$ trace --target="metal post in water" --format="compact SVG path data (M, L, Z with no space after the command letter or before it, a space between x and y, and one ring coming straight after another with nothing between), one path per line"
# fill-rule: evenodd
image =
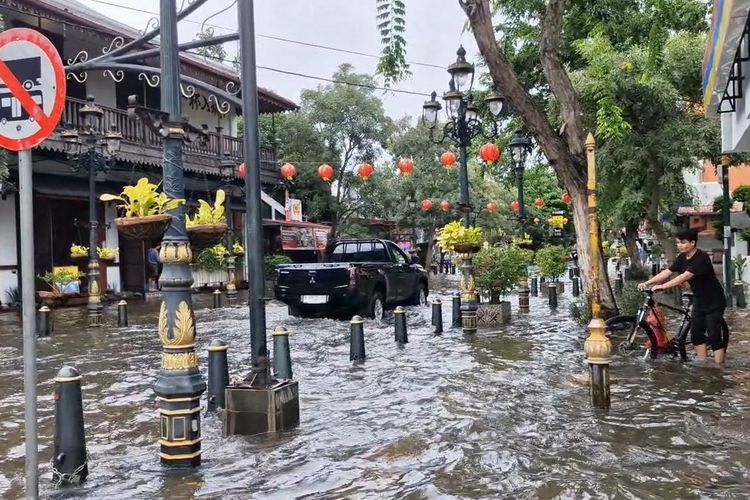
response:
M539 290L539 284L538 282L539 278L535 276L531 278L531 287L530 291L531 295L536 296L538 296Z
M548 292L548 301L549 307L555 309L558 305L558 298L557 293L558 289L556 283L552 282L548 284L547 290Z
M578 297L580 294L580 290L579 279L578 277L574 277L572 281L572 293L573 297Z
M586 142L588 173L588 179L587 190L588 194L589 242L591 255L589 261L592 284L591 309L592 319L589 325L589 335L584 344L584 348L589 366L591 404L595 408L609 409L610 405L610 388L609 371L611 344L605 333L606 325L601 316L599 279L600 269L599 263L600 255L599 229L596 200L595 140L592 134L588 134Z
M519 312L526 313L530 312L530 289L527 287L522 287L519 291Z
M222 304L221 305L222 301L221 291L219 289L215 289L213 293L213 307L214 309L219 308L221 308Z
M568 269L569 273L569 279L571 279L571 281L574 277L574 269L573 267L569 267Z
M125 300L121 300L118 304L118 327L127 327L129 323L128 316L128 305Z
M283 327L278 327L272 332L273 342L273 352L272 365L275 378L287 380L292 379L293 374L291 361L289 339L289 331Z
M462 322L461 311L461 297L459 293L455 293L452 298L452 327L457 328L461 327Z
M443 331L442 306L442 302L438 299L434 299L432 303L432 318L433 334L441 334Z
M615 287L617 294L622 293L624 287L623 278L623 274L622 272L618 272L615 281Z
M395 321L395 341L401 344L408 343L408 338L406 318L406 310L402 306L398 306L394 311Z
M88 473L87 456L83 415L81 388L81 375L75 368L68 366L63 366L54 379L55 385L54 397L55 403L55 418L54 453L52 461L53 473L52 479L57 485L78 484L86 480Z
M746 308L747 306L744 290L744 285L742 281L737 281L734 285L735 292L734 293L736 301L736 307L741 308Z
M21 238L21 263L22 319L24 373L23 377L24 393L25 462L26 498L38 499L38 456L37 433L37 411L36 328L34 252L34 237ZM32 157L31 150L18 151L20 226L20 234L34 235Z
M350 326L350 361L364 361L366 357L365 349L364 328L364 321L360 316L356 315L351 319Z
M208 370L207 409L210 411L220 408L225 408L225 389L229 383L228 364L227 354L228 346L225 342L219 339L215 339L210 342L208 349Z
M50 335L51 331L51 311L49 307L44 304L39 310L39 314L38 335L45 337Z
M722 198L722 215L723 237L724 248L723 259L723 279L727 304L731 306L733 303L732 295L733 287L729 285L734 282L733 277L733 266L731 256L732 239L730 205L730 190L729 179L730 155L721 155L721 162Z

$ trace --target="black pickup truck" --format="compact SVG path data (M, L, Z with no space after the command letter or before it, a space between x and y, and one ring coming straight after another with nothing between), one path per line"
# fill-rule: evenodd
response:
M347 318L357 313L378 320L382 319L385 308L392 305L427 304L428 286L427 273L421 265L411 263L411 259L393 242L379 239L348 239L338 241L329 249L325 263L303 264L284 264L277 266L275 293L276 299L288 305L290 315L303 317L320 316Z

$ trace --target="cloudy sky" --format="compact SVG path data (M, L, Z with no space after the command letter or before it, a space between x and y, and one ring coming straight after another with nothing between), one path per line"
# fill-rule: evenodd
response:
M255 0L256 49L258 65L318 77L330 78L340 64L351 63L358 72L375 73L377 58L291 43L267 38L263 35L373 55L379 54L380 47L375 18L375 0ZM412 76L392 87L426 94L434 90L440 94L447 89L448 75L445 69L456 57L455 53L459 44L463 44L471 60L479 54L473 36L464 30L466 17L456 0L407 0L407 48L409 61L439 66L440 68L411 64ZM211 0L179 24L180 42L192 40L206 18L216 13L208 22L218 35L237 31L237 10L230 0ZM158 10L159 0L80 0L90 7L140 30ZM298 102L300 90L326 83L317 80L258 68L258 83ZM420 116L424 96L386 92L382 97L388 114L396 119L405 115ZM231 60L237 49L237 43L230 43L225 46Z

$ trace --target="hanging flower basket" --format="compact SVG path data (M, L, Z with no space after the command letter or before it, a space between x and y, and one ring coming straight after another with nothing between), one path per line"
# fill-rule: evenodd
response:
M188 227L187 230L191 245L195 248L204 248L212 246L220 242L227 230L227 224L221 223L219 224L201 224Z
M481 250L481 246L477 245L463 243L459 243L454 246L455 251L461 254L472 253L476 253Z
M113 219L120 234L129 239L138 240L148 240L152 241L161 238L167 228L171 218L169 214L164 213L139 217L125 217Z
M79 262L84 261L88 259L88 255L74 254L70 254L70 259L73 261L77 261Z
M104 257L100 256L99 255L98 260L103 261L109 263L111 263L115 261L115 256L110 256Z

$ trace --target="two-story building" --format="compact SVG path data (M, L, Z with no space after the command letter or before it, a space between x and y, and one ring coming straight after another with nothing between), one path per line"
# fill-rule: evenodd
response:
M97 176L96 196L105 193L119 193L123 187L144 176L155 182L161 181L162 144L160 136L152 132L141 121L127 117L128 96L136 95L143 106L160 109L160 90L157 82L145 74L97 70L68 76L66 106L58 130L33 151L34 183L34 232L36 273L41 274L55 266L70 265L70 244L88 245L88 186L86 172L74 173L60 135L63 125L70 124L74 127L82 121L79 113L87 95L92 95L104 112L103 125L108 128L113 123L123 136L121 150L110 170ZM6 28L25 27L40 31L54 43L66 64L95 57L122 40L126 43L141 36L140 32L105 16L74 0L0 0L0 10ZM241 109L196 90L182 92L182 111L192 126L209 128L206 140L184 145L186 198L190 204L199 198L210 199L223 182L219 172L220 149L238 164L242 162L242 141L237 138L237 117L241 115ZM145 284L145 257L149 242L120 238L112 221L117 215L115 206L96 201L100 228L99 239L102 246L119 247L119 258L103 273L101 286L116 290L143 291ZM9 293L18 286L19 241L21 237L32 237L18 232L18 196L4 184L0 198L0 301L7 302ZM239 89L238 74L228 67L189 53L181 53L181 73L227 90ZM267 89L258 88L258 100L260 113L279 113L297 110L295 103ZM280 180L273 150L261 148L261 180L266 187L277 185ZM264 191L263 217L278 229L277 219L284 220L284 206ZM230 201L234 210L235 233L244 241L244 200L240 189L235 189ZM17 185L16 157L9 154L10 183ZM158 42L152 42L146 48L158 48ZM158 56L148 63L158 66Z

